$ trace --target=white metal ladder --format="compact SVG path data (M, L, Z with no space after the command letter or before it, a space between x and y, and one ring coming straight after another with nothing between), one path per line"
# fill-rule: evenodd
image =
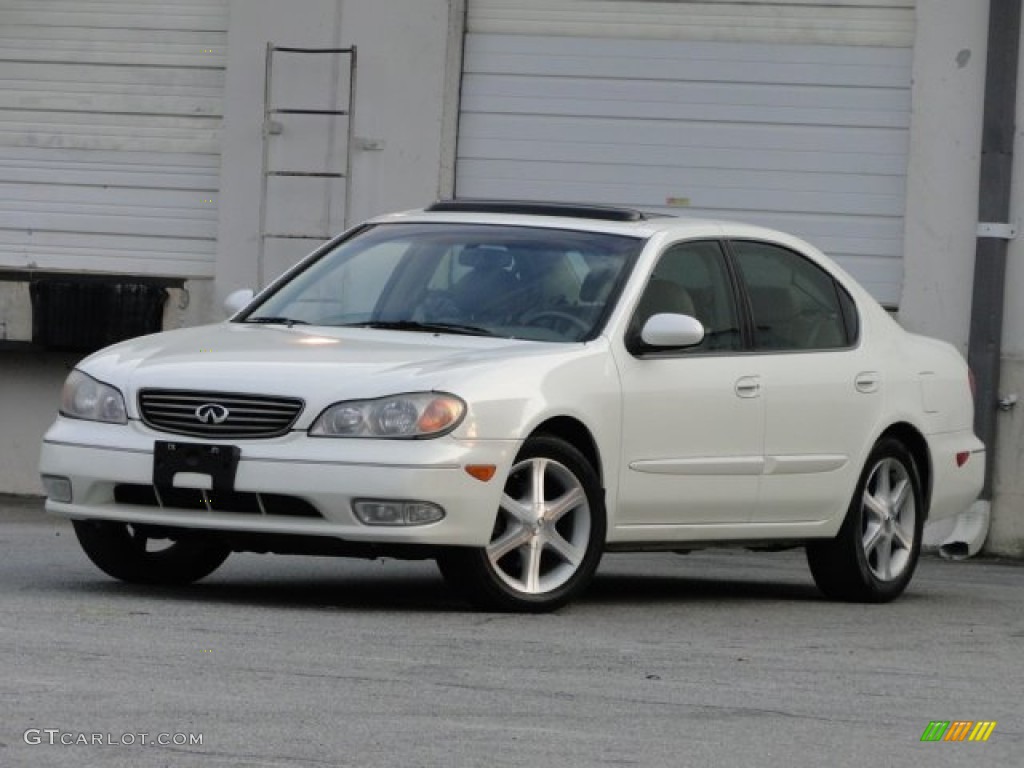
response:
M262 153L258 251L257 258L257 279L260 289L266 284L266 246L268 240L306 240L320 242L334 236L332 231L267 231L269 182L272 177L290 177L300 179L344 179L343 228L348 226L351 195L351 168L353 121L352 117L355 100L356 68L356 48L305 48L275 45L268 42L266 51L264 93L264 120L262 134ZM338 98L338 66L332 67L332 84L331 105L335 107L347 101L345 108L278 108L274 100L274 54L347 56L349 61L348 94L344 100ZM344 169L333 168L280 169L270 167L270 143L272 138L287 130L287 117L296 115L320 116L330 119L347 116L347 128L344 134L346 144L344 153L345 165ZM326 166L335 152L335 132L329 129L327 136ZM323 221L325 230L330 220L331 198L328 190L323 201Z

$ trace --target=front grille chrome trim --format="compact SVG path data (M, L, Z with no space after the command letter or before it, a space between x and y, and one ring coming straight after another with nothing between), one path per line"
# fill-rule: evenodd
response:
M147 389L138 392L138 404L141 420L152 429L166 433L222 439L243 438L249 439L277 437L288 433L302 412L305 403L300 399L280 396L206 391ZM203 423L196 414L196 410L203 405L219 405L229 412L226 420L219 424L213 422Z

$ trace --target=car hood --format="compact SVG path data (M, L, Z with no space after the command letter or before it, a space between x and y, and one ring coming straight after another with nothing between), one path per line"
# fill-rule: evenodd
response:
M549 358L552 366L572 348L580 346L472 336L354 328L319 328L224 323L141 337L101 350L78 365L83 371L124 391L130 412L134 412L137 391L146 388L183 389L302 397L307 403L307 415L313 406L324 406L340 400L376 397L411 391L452 390L486 371L491 377L498 368L521 370L514 358Z

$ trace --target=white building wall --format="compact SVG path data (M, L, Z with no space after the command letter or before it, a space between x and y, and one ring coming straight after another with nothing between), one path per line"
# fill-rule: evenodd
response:
M298 0L289 4L267 0L231 0L216 269L217 298L240 286L255 286L261 151L263 60L266 41L304 46L357 44L359 51L355 136L383 141L382 150L354 150L352 221L388 209L417 206L451 191L463 0ZM965 352L968 338L975 238L987 27L988 0L917 0L914 39L912 123L907 181L904 274L900 319L908 328L949 340ZM40 493L35 467L39 440L54 412L61 381L74 361L73 356L0 350L0 492ZM994 511L988 551L1024 555L1024 405L1000 416ZM1005 326L1002 392L1024 394L1024 241L1010 243ZM571 23L566 2L473 0L478 25L507 26L502 14L546 14L534 31L553 32L557 23ZM213 281L192 280L188 307L183 296L171 297L172 324L192 324L216 318ZM826 43L847 43L862 39L865 30L843 31L849 24L864 23L855 3L820 4L845 18L823 17L815 32ZM738 19L725 17L740 4L714 1L700 4L707 13L706 39L720 39L718 29L733 29ZM1024 143L1020 143L1015 156L1013 222L1024 227ZM894 45L907 37L910 2L892 2L893 20L873 32L892 34ZM659 3L605 3L605 7L622 6L656 15ZM630 36L642 36L644 17L639 17ZM774 25L767 39L779 42L779 24ZM745 22L757 30L764 21L750 17ZM1017 126L1024 126L1024 109L1020 109ZM796 9L804 0L779 6Z
M898 47L776 44L692 40L595 38L564 35L471 34L466 41L456 192L459 197L509 197L622 205L660 213L740 220L789 231L816 244L848 270L883 304L896 306L901 290L906 158L911 101L911 49ZM670 30L687 24L683 15Z
M220 320L219 299L239 286L255 287L262 153L264 55L267 42L304 47L357 45L358 75L354 133L358 137L377 140L382 149L353 151L351 221L355 222L382 211L424 205L450 191L458 87L463 3L459 0L293 0L230 0L221 167L215 272L216 279L194 279L187 281L188 294L175 289L168 303L166 328ZM76 355L0 349L0 493L41 494L37 471L38 449L43 434L56 412L61 385ZM0 310L14 302L25 305L28 297L10 283L0 283ZM322 97L321 82L310 82L308 95L291 87L287 95L294 103ZM18 325L0 322L0 342L30 322L24 312ZM288 266L283 260L268 266L268 274Z
M814 242L847 269L884 305L896 306L901 291L906 159L911 105L911 67L915 20L913 0L689 0L682 2L635 0L469 0L456 188L457 196L579 201L627 206L662 213L742 220L788 231Z
M449 35L449 24L457 22L461 3L444 0L304 0L298 3L283 3L273 0L231 0L230 13L220 223L216 278L219 297L241 287L258 287L259 216L262 150L264 66L266 43L304 47L357 47L357 70L348 225L384 211L422 206L440 197L444 185L445 141L454 144L454 136L443 135L442 127L453 123L444 110L455 105L460 63L457 50L462 35ZM315 245L313 241L298 241L289 249L267 243L265 276L270 279ZM321 83L313 82L307 94L288 92L289 105L316 104L325 100ZM270 209L283 201L268 198ZM285 132L291 125L282 118ZM338 122L339 132L348 127Z
M191 278L212 276L217 222L217 195L228 0L110 0L93 6L67 0L33 3L11 0L0 4L0 267L28 272L56 270Z
M662 39L839 45L910 46L914 37L914 0L469 0L469 28L471 32L485 34L564 35L634 39Z

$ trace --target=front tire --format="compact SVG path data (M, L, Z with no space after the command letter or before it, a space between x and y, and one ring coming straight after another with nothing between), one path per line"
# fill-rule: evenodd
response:
M539 436L528 439L518 454L506 481L490 542L482 549L453 549L438 557L439 569L447 582L477 607L490 610L539 613L558 609L583 591L594 575L603 551L606 527L603 493L594 468L576 448L557 437Z
M89 559L104 572L117 579L130 583L164 585L185 585L201 579L213 572L225 561L231 551L225 545L199 534L173 541L158 549L150 549L149 544L160 540L149 537L144 527L114 522L90 520L73 520L73 525L78 540Z
M883 438L875 446L868 458L841 529L835 539L807 546L808 563L817 586L829 598L854 602L888 602L902 594L911 580L919 558L926 509L919 475L913 457L902 443L893 438Z

